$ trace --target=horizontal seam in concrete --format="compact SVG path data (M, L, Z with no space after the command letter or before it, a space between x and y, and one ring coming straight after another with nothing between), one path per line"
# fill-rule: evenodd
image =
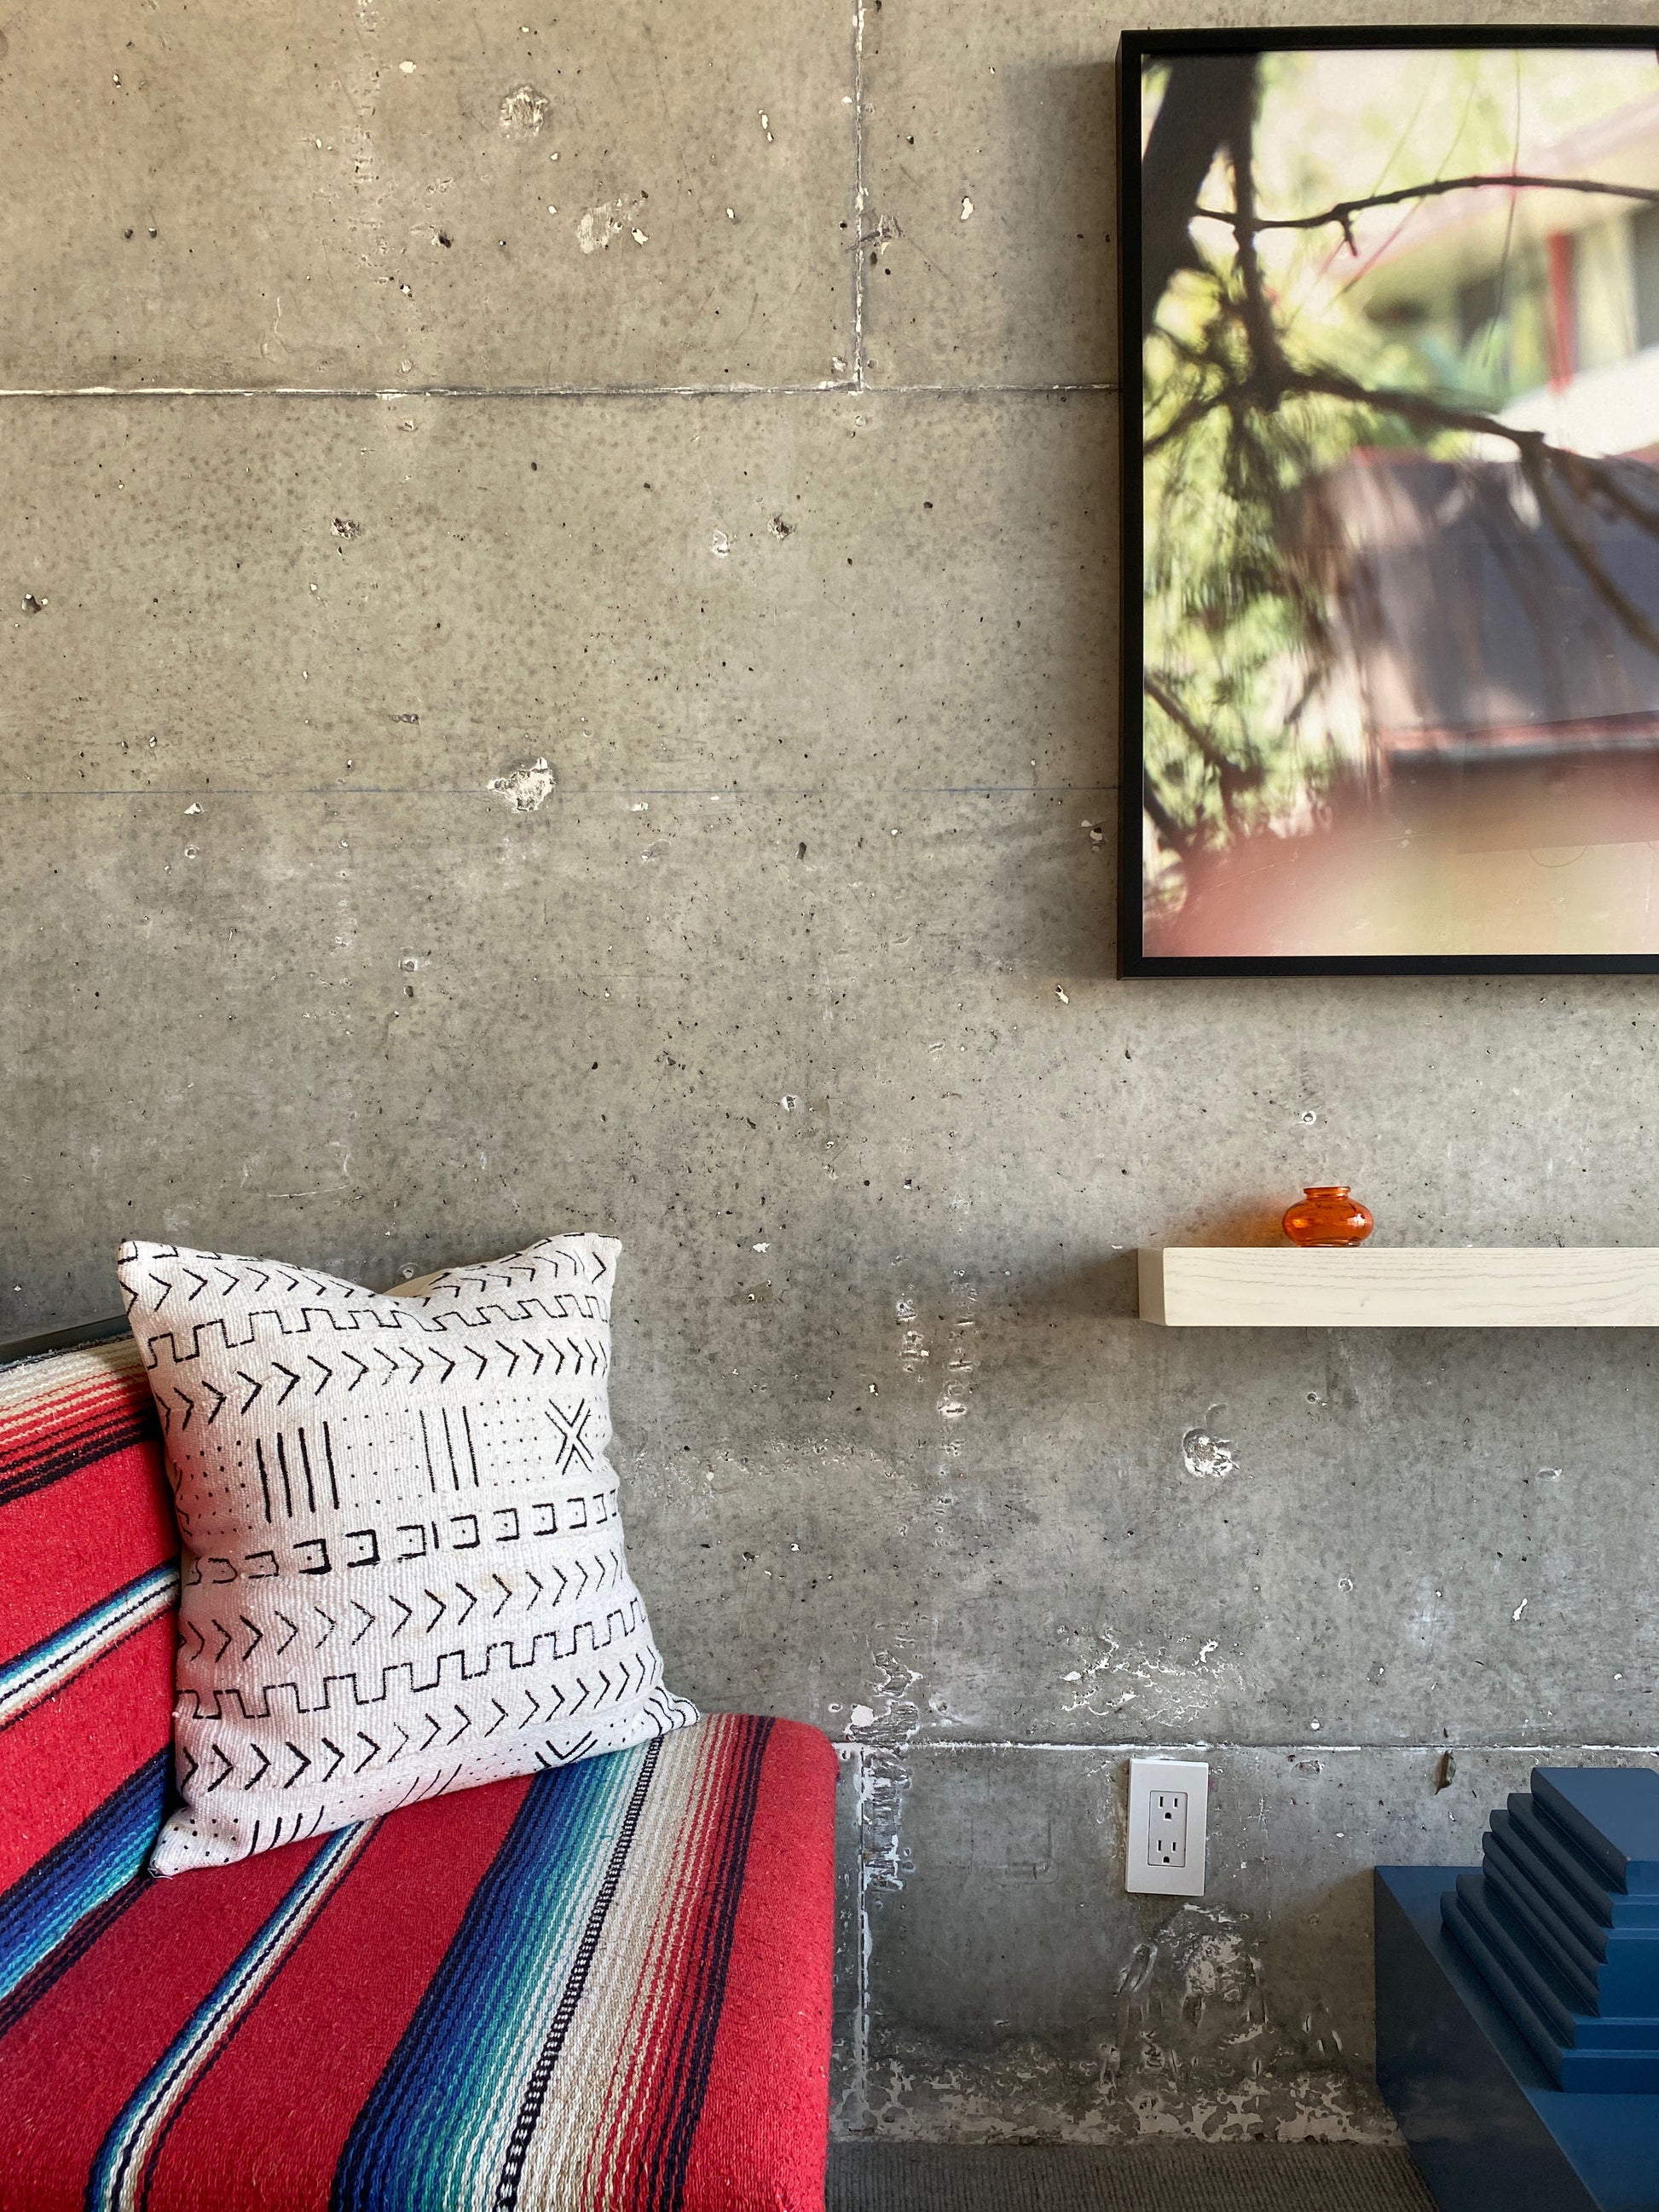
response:
M179 398L310 400L402 403L422 400L619 400L655 398L854 398L907 397L982 398L1118 394L1122 387L1116 382L1075 381L1030 384L866 384L839 380L811 385L551 386L428 386L408 387L205 386L87 387L0 387L0 400L27 401L175 399Z
M178 787L87 788L76 787L0 789L0 800L33 799L282 799L297 797L412 796L447 799L468 798L499 805L501 795L483 787L368 787L333 785L320 787L215 787L206 784ZM602 786L563 787L531 811L542 811L563 801L580 798L628 797L705 799L736 802L815 799L842 795L837 787L675 787ZM866 803L872 799L948 796L1087 797L1116 791L1116 784L1035 786L1022 785L936 787L891 786L874 792L849 790L844 794Z
M873 1752L893 1755L927 1752L988 1751L1060 1753L1119 1756L1143 1756L1173 1750L1225 1753L1265 1752L1304 1756L1361 1753L1372 1752L1534 1753L1571 1748L1577 1752L1659 1756L1659 1745L1642 1742L1585 1742L1559 1737L1521 1742L1467 1740L1396 1741L1352 1742L1185 1740L1171 1737L1110 1742L1061 1742L1031 1740L973 1740L882 1741L854 1739L831 1739L837 1752Z
M866 383L860 389L860 397L905 396L949 398L1097 395L1117 396L1121 393L1121 384L1115 380L1066 380L1053 382L1011 384L994 383Z

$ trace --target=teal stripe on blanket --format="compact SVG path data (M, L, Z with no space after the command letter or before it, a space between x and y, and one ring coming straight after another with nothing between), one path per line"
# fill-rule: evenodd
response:
M179 1562L172 1559L131 1582L50 1637L25 1651L0 1669L0 1729L9 1724L149 1622L170 1611L177 1602L179 1583Z
M23 1991L18 1987L95 1908L104 1904L141 1873L156 1838L165 1808L172 1753L163 1749L144 1763L111 1796L0 1898L0 2033L16 2008L6 2002L16 1990L18 2008L40 1991L36 1983Z
M148 2193L148 2166L180 2103L309 1925L374 1832L376 1822L351 1826L330 1836L305 1867L283 1898L128 2100L104 2141L88 2185L83 2212L139 2212Z
M660 1747L654 1741L538 1775L387 2066L354 2124L336 2171L330 2212L483 2212L494 2203L496 2181L524 2086L548 2036L644 1768Z

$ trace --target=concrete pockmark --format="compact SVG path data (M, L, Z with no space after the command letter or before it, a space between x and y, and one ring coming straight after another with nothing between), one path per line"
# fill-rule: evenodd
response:
M556 790L556 777L544 757L539 757L528 765L490 780L487 788L507 798L514 811L534 811L541 808Z
M506 94L499 105L498 119L500 130L510 137L533 137L540 132L550 110L551 100L530 82L523 82Z
M924 1332L918 1324L916 1302L906 1295L895 1301L895 1313L901 1336L898 1359L902 1371L913 1375L919 1372L930 1356Z
M607 248L612 240L628 232L640 246L649 242L640 223L650 196L644 191L593 205L582 213L575 227L579 247L585 256Z
M964 1419L969 1413L974 1378L978 1367L976 1307L978 1297L977 1286L959 1272L956 1278L956 1314L950 1325L950 1353L945 1370L945 1377L936 1404L940 1418L953 1422Z
M1208 1424L1209 1416L1222 1409L1218 1407L1210 1408L1206 1425L1189 1428L1182 1434L1181 1443L1182 1461L1188 1474L1200 1480L1223 1480L1237 1470L1239 1464L1235 1443L1217 1434Z

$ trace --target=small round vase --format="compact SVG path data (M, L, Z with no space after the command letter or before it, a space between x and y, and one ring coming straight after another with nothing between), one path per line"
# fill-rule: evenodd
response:
M1303 1248L1358 1246L1371 1234L1375 1225L1373 1214L1363 1203L1352 1197L1347 1186L1313 1186L1305 1188L1303 1198L1292 1205L1283 1216L1282 1227L1291 1242Z

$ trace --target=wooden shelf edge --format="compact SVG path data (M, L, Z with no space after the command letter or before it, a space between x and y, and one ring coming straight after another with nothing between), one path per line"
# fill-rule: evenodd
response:
M1152 1247L1138 1250L1140 1318L1157 1326L1216 1328L1659 1328L1659 1248L1487 1248L1367 1246L1347 1251L1285 1247Z

